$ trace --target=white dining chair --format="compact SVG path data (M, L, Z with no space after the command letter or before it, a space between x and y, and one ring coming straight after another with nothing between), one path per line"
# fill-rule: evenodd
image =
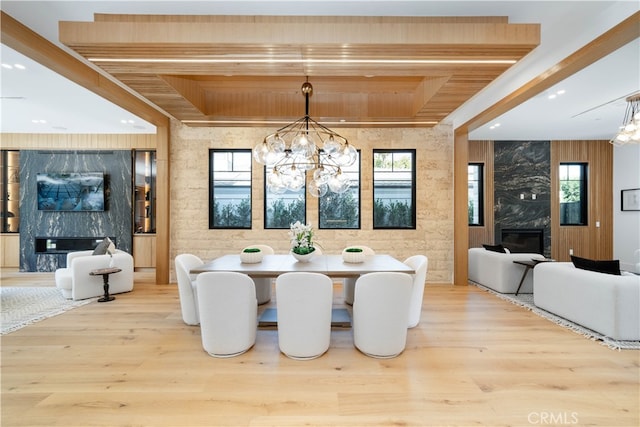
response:
M330 343L333 286L332 281L328 276L319 273L297 272L291 272L280 275L276 280L277 323L279 347L282 353L293 359L305 360L319 357L328 350Z
M428 258L423 255L415 255L406 259L404 263L413 268L416 273L412 275L413 279L411 301L409 311L408 327L413 328L419 324L422 310L424 291L428 267Z
M343 278L343 296L345 304L353 305L354 297L354 291L357 277L352 278ZM366 256L370 256L375 255L375 251L371 248L367 246L361 245L352 245L343 249L343 253L349 248L361 248Z
M210 355L216 357L230 357L239 355L247 351L255 344L257 329L257 303L254 282L248 275L236 272L206 272L198 275L196 282L198 297L198 305L200 316L200 326L203 349Z
M253 278L255 284L257 300L259 305L265 304L271 300L272 294L272 278ZM275 253L273 248L270 246L262 244L255 245L251 245L244 248L243 250L247 248L259 248L264 255L272 255Z
M353 307L353 334L355 347L367 356L378 358L388 358L395 357L404 351L406 344L408 316L413 281L410 274L394 272L376 272L365 274L359 277L355 289L355 295Z
M184 322L189 325L197 325L200 323L198 309L196 282L196 275L190 275L189 271L194 268L202 265L203 261L195 255L191 254L181 254L176 256L175 261L175 268L177 279L182 317Z

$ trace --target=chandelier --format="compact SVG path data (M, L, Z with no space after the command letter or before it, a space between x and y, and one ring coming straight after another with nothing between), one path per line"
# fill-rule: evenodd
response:
M347 139L310 118L309 113L309 99L313 92L313 86L307 81L300 87L305 99L305 116L279 129L274 133L265 137L263 141L254 147L253 154L255 160L271 169L267 182L267 189L273 193L281 194L287 191L299 191L305 184L308 170L312 178L307 186L308 192L314 197L322 197L329 191L340 194L348 190L351 184L348 176L343 173L342 168L353 165L357 158L357 150L348 143Z
M623 123L618 132L613 139L609 140L611 144L618 146L633 143L640 143L640 92L625 98L628 103Z

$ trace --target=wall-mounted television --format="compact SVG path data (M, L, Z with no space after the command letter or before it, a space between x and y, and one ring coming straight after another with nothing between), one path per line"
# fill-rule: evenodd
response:
M104 174L101 172L87 172L83 173L37 173L37 186L38 210L59 211L105 211L104 192Z

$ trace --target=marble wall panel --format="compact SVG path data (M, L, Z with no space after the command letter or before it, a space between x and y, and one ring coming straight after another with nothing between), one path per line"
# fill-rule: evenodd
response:
M494 159L495 163L494 178L495 183L494 200L495 242L501 242L502 229L543 229L544 237L544 251L546 256L550 256L551 248L551 195L550 162L550 141L495 141L494 146Z
M20 237L20 271L52 271L65 266L66 260L64 255L35 254L35 239L43 237L99 237L110 236L116 238L117 248L132 253L132 169L131 150L76 150L72 151L42 150L22 150L20 157L20 173L21 187L20 202L21 214ZM67 173L69 172L102 172L105 176L105 210L100 212L59 212L38 210L36 177L38 173Z

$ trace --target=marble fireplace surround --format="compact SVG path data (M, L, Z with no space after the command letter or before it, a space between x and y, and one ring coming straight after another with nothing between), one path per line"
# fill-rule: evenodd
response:
M66 252L80 248L93 249L96 240L109 236L116 242L118 249L131 253L132 249L132 156L131 150L22 150L20 156L20 210L21 214L20 231L20 271L31 272L50 272L66 265ZM105 177L105 210L101 212L67 212L38 210L36 177L38 173L68 173L70 172L102 172ZM52 247L51 242L56 239L60 239L61 247L56 244Z

